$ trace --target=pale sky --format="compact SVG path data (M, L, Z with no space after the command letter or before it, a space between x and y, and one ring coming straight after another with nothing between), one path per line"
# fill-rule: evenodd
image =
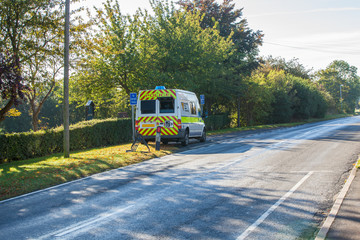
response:
M243 15L248 21L250 28L254 30L262 30L265 35L263 45L260 49L260 55L265 56L282 57L289 60L293 58L298 58L300 63L309 68L314 68L314 70L323 69L334 60L344 60L360 69L360 0L234 0L236 8L243 8ZM139 8L145 8L149 9L150 5L148 0L119 0L120 5L123 13L133 14ZM90 6L95 5L99 7L104 0L81 0L81 5Z

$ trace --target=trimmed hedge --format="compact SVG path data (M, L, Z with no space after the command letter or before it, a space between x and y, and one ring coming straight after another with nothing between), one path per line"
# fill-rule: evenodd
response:
M206 118L205 121L206 128L208 131L221 129L230 127L230 124L231 120L228 114L223 114L221 115L212 115Z
M37 157L45 156L54 153L63 152L63 127L44 131L17 133L0 135L0 162L8 161L21 160ZM70 126L70 150L72 151L98 147L105 146L114 145L130 141L132 137L131 119L108 119L106 120L95 120L83 122Z

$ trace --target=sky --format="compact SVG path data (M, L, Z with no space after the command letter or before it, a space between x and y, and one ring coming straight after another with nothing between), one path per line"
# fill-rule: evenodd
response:
M281 57L288 60L296 58L307 68L315 70L324 69L334 60L346 60L350 65L360 68L360 0L233 0L237 9L243 8L243 17L247 19L250 28L254 30L261 30L264 35L263 44L260 48L260 56L266 56ZM150 9L150 5L148 0L119 0L122 13L133 14L139 8L145 9ZM91 7L95 4L98 8L103 0L81 0L80 5Z

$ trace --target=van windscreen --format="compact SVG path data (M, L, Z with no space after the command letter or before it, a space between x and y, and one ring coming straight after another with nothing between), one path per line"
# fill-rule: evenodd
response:
M171 97L162 97L158 98L158 99L160 103L160 113L174 113L174 99Z
M154 100L145 100L141 101L141 113L144 114L155 114L156 112L156 103L155 105L156 101Z

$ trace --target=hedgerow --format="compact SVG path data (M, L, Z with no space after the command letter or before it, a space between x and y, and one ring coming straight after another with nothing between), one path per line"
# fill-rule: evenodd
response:
M26 132L0 135L0 162L22 160L35 157L39 157L63 151L63 127L59 127L59 128L34 132ZM95 120L83 122L70 126L70 150L72 151L93 148L97 147L114 145L130 141L132 136L131 119L108 119L106 120Z

